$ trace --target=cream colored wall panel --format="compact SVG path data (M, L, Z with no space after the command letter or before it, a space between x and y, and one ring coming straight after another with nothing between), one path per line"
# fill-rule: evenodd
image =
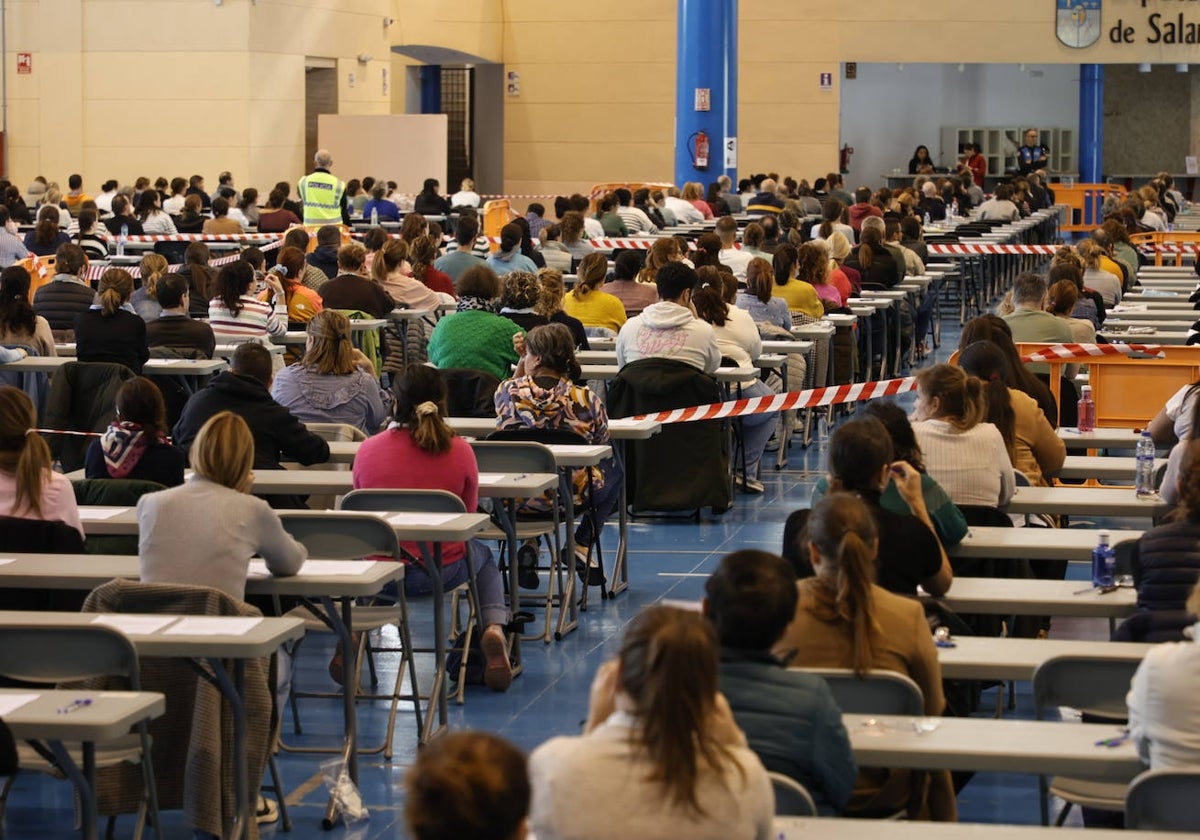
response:
M399 45L432 46L455 50L496 63L502 60L502 36L507 8L500 0L464 0L454 3L414 2L410 0L399 0L396 4L398 23L391 28L390 35L393 43Z
M739 109L739 138L740 148L746 148L758 144L785 144L792 142L800 144L823 141L832 135L836 140L838 129L838 107L836 103L817 106L807 106L789 110L785 117L777 106L765 105L741 105Z
M380 60L388 54L392 40L391 31L384 28L382 22L385 16L394 14L389 3L378 0L364 0L360 3L342 3L336 8L305 3L282 3L261 1L249 11L250 44L263 51L275 51L325 57L353 57L365 52Z
M35 176L42 173L40 145L26 146L10 144L8 150L9 157L6 166L6 176L23 189L25 185L32 181Z
M278 181L285 181L293 185L312 168L304 166L304 145L302 141L296 145L262 146L252 146L248 151L248 169L245 183L256 185L260 191L260 199L265 202L266 194ZM295 196L294 185L291 193Z
M296 102L277 101L279 102L252 102L248 112L245 141L252 150L262 146L304 146L305 134L303 115L304 111L304 101Z
M571 68L570 72L563 72L562 68L551 64L508 64L505 69L520 72L521 96L508 98L511 103L525 102L570 104L585 110L593 103L657 103L674 109L675 67L673 59L659 62L581 64Z
M842 54L842 46L838 37L839 31L837 24L790 21L781 23L773 21L755 21L739 23L739 65L756 64L782 65L817 61L839 61ZM787 72L783 66L777 69L782 73Z
M244 99L250 86L248 53L222 52L187 53L184 59L179 52L84 52L83 57L83 71L88 91L104 96L122 96L135 101L190 99ZM183 61L192 66L203 66L204 73L178 72ZM132 79L137 79L137 85L129 85Z
M247 170L245 149L231 150L219 149L203 146L180 145L176 146L152 146L135 148L121 147L90 147L85 149L84 168L95 175L85 176L85 185L94 189L107 178L115 178L123 183L132 183L135 177L144 175L153 179L161 175L169 179L174 176L189 177L193 174L202 174L206 180L206 188L211 192L216 186L218 172L229 170L235 175L235 183L249 184L243 175Z
M147 110L127 100L93 99L84 102L83 120L88 129L86 142L90 145L120 145L134 147L130 140L136 138L136 145L150 147L177 144L192 146L207 146L225 149L245 146L249 104L247 100L184 100L155 103L152 120ZM111 126L111 131L100 130L99 126Z
M811 182L816 178L836 169L838 163L836 134L826 143L802 144L756 144L743 152L740 148L739 170L744 173L774 171L784 176L791 175L798 180L804 178Z
M505 4L507 22L512 25L550 21L572 23L583 25L602 20L665 21L674 26L676 11L676 0L613 0L603 3L563 3L548 5L530 0L511 0Z
M178 58L188 51L244 51L248 46L249 3L231 0L218 7L210 2L194 2L190 0L83 0L81 18L84 49L91 51L127 51L133 45L161 46L164 50L174 46ZM65 21L56 17L56 28ZM56 3L43 2L45 7Z
M40 14L39 10L40 0L7 0L7 33L9 52L27 52L36 51L40 49L46 34L39 26Z
M524 103L509 105L505 112L505 138L513 142L543 142L550 143L643 141L651 137L663 142L670 139L673 112L658 105L635 105L625 106L605 104L589 105L582 115L579 107L562 104L539 104Z
M606 143L523 143L505 142L506 180L581 180L589 183L615 179L636 179L651 180L670 179L673 168L673 144L624 142Z
M614 60L636 61L642 58L665 59L675 62L675 25L673 21L647 22L636 20L615 21L600 19L585 22L579 21L525 23L506 27L504 35L504 59L506 64L556 63L565 65L562 72L570 73L576 64L595 61L601 58Z
M840 68L839 64L826 64L816 63L791 65L785 74L780 72L774 66L757 64L742 67L739 76L739 108L744 108L748 105L772 105L782 112L790 105L837 107L841 82L839 78ZM820 75L824 72L832 73L834 78L833 90L827 92L820 89Z

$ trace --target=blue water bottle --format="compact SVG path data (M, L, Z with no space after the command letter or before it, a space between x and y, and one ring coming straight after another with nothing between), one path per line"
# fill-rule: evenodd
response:
M1109 534L1102 531L1099 535L1098 546L1093 550L1092 561L1092 584L1098 588L1109 588L1115 585L1115 554L1109 543Z

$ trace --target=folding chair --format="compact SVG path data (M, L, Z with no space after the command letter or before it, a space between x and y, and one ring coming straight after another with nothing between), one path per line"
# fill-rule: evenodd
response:
M772 771L768 773L775 795L775 817L811 817L819 815L811 795L802 784L788 776Z
M14 680L52 685L63 682L74 682L102 677L119 677L126 680L130 691L141 691L140 673L136 651L126 635L102 625L80 626L43 625L34 627L0 629L0 674ZM157 836L162 837L158 800L152 764L151 744L147 721L137 723L136 732L99 746L91 757L92 747L73 747L59 755L44 746L31 742L18 748L19 768L54 774L61 768L65 773L68 760L76 767L87 767L90 760L96 770L127 762L140 764L146 796L138 809L134 838L141 838L148 811ZM0 794L0 824L3 816L15 774L9 778ZM110 818L110 830L115 816Z
M924 714L924 699L920 687L906 675L891 671L873 671L859 677L852 669L800 668L788 669L821 676L825 679L838 706L844 714L908 715L919 716Z
M1125 801L1125 827L1130 830L1187 832L1200 833L1200 808L1195 807L1200 795L1200 769L1188 770L1172 769L1147 771L1135 778L1128 788Z
M398 584L396 602L351 607L349 627L345 625L331 599L324 599L324 612L307 603L290 611L288 615L303 619L308 632L333 632L339 634L345 657L353 656L354 667L345 674L343 691L353 691L358 699L391 701L385 738L382 744L374 747L359 747L359 753L372 754L382 752L387 759L392 758L395 722L399 701L412 699L418 734L424 731L402 579ZM382 554L399 564L401 555L394 529L381 517L366 513L349 515L340 513L291 515L281 511L281 521L286 531L307 548L310 557L337 560L359 559ZM403 651L393 688L389 695L358 693L366 633L390 625L397 626ZM303 697L345 697L341 692L298 692L294 684L288 700L292 711L294 735L303 734L296 699ZM284 743L281 738L280 747L291 752L340 753L341 747L303 747ZM412 695L401 694L406 668L411 673ZM352 654L351 638L356 633L363 634ZM301 640L292 648L293 657L298 654ZM349 605L351 599L343 599L343 610Z
M339 510L364 511L450 513L458 514L467 512L462 500L450 492L437 490L410 490L367 489L352 491L339 501ZM468 564L468 582L452 590L451 622L450 637L454 640L458 635L459 600L465 590L468 595L468 618L460 651L461 659L455 694L457 705L465 702L465 680L472 637L477 632L482 633L484 627L476 626L479 616L477 586L474 570ZM373 686L376 679L373 654L392 650L367 643L365 650ZM430 559L423 557L411 558L423 565ZM441 594L434 593L439 599L439 606ZM444 626L444 622L434 622Z
M1120 720L1127 719L1126 697L1133 676L1140 663L1085 656L1060 656L1047 659L1034 671L1033 688L1036 719L1045 720L1047 710L1063 706L1078 709L1081 713ZM1103 810L1120 812L1124 807L1127 784L1095 781L1084 778L1039 776L1039 787L1042 825L1049 825L1049 793L1064 799L1065 804L1056 821L1056 826L1063 824L1073 804Z

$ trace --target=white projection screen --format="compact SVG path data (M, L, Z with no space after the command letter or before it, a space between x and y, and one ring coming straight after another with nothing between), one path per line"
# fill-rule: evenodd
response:
M343 180L368 176L396 181L400 193L417 194L425 178L437 178L446 194L448 117L444 114L418 115L318 115L318 140L320 148L329 150L334 159L333 172Z

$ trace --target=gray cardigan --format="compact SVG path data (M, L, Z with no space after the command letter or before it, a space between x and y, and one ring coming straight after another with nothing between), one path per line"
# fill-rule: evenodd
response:
M245 584L249 561L255 554L261 555L273 576L291 576L298 572L307 556L307 549L284 531L278 516L265 501L193 475L181 486L142 496L137 505L142 582L189 584L216 588L239 600L245 600Z

